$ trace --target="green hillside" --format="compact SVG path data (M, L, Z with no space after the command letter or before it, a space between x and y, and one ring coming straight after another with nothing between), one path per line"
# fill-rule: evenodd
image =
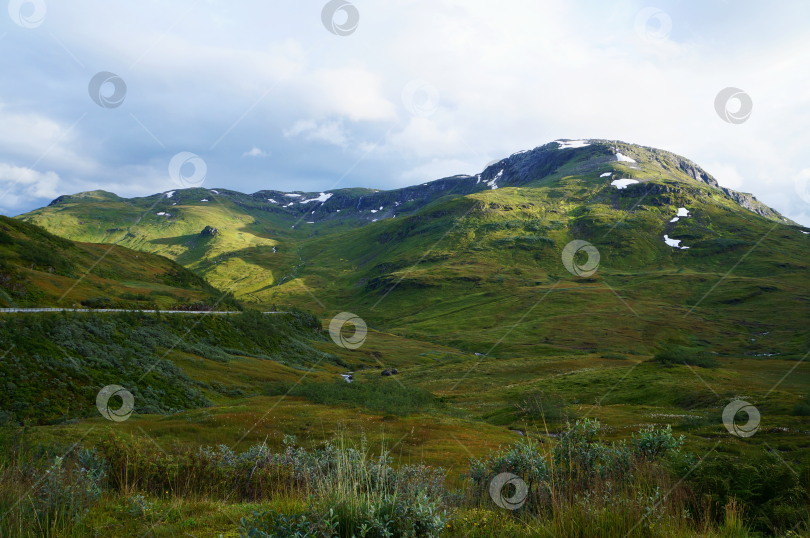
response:
M225 296L200 277L172 260L154 254L139 252L116 245L106 245L73 241L53 234L38 226L15 219L0 216L0 304L4 307L31 308L36 307L59 307L70 308L87 306L101 308L149 309L187 308L202 304L213 305L218 302L223 309L239 307L232 297Z
M194 333L195 343L230 349L222 362L189 348L170 353L178 386L191 388L183 405L172 404L170 391L150 410L119 425L118 433L139 448L115 457L164 460L167 469L180 464L146 446L173 446L193 471L189 446L258 443L241 456L248 462L269 450L310 460L284 436L296 435L310 447L334 455L332 442L378 454L394 442L399 465L426 463L450 469L451 486L478 475L480 490L449 493L444 506L464 507L443 536L591 536L593 528L614 528L613 536L754 536L713 526L742 520L764 535L780 535L806 519L810 481L808 430L810 426L810 327L810 230L788 220L750 195L725 189L697 164L669 152L615 141L591 140L587 146L567 149L557 142L510 156L471 176L456 176L398 190L343 189L322 193L262 191L248 195L225 189L185 189L129 200L102 191L65 196L18 219L75 241L116 244L142 254L163 255L249 306L309 309L322 319L292 336L302 344L291 361L276 356L274 345L251 349L233 344L276 328L212 326ZM601 482L566 492L567 500L534 513L543 521L538 531L532 520L493 515L482 476L504 470L537 478L526 462L563 461L560 445L591 460L567 464L567 481L583 469L602 469ZM649 475L630 473L641 482L616 494L612 462L647 442L672 447L664 468L637 454ZM233 532L235 521L260 507L228 504L229 518L189 504L197 491L177 502L200 517L189 524L195 536ZM362 347L346 350L324 337L331 318L340 312L353 312L370 326ZM738 398L753 404L761 414L760 431L748 438L730 434L721 418L724 407ZM563 250L573 241L587 241L600 255L594 273L567 269ZM311 515L313 497L288 497L271 494L251 498L264 510ZM40 429L41 438L79 437L90 420ZM640 514L657 513L661 491L676 492L654 524L634 526ZM639 509L622 522L600 523L618 494L617 506ZM166 536L185 530L179 518L159 525ZM143 520L114 526L121 534L143 529ZM94 516L99 523L121 507L109 505ZM611 500L596 510L581 495ZM273 517L253 514L254 531ZM164 486L139 486L158 499ZM591 260L581 252L568 261L581 265ZM669 436L683 436L683 452ZM337 375L353 374L351 386ZM253 483L243 491L263 491Z

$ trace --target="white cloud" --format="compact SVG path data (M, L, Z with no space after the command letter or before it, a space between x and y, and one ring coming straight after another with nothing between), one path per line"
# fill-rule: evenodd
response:
M319 141L345 148L349 145L348 133L340 122L330 122L318 123L312 120L299 120L289 129L283 131L285 137L289 139L299 136L303 136L307 141Z
M430 158L455 156L460 157L469 151L457 128L449 127L445 121L438 120L436 115L429 117L414 117L405 125L404 129L390 137L390 145L396 149L413 153L422 158Z
M243 153L242 157L266 157L270 154L254 146L251 150Z
M10 212L32 203L38 203L43 205L58 196L60 179L58 174L52 171L41 172L25 167L20 167L0 162L0 208L5 212Z
M301 86L307 96L308 106L314 115L325 116L336 115L346 117L353 121L372 121L391 120L396 118L396 106L383 96L382 87L383 78L379 75L360 68L344 68L342 69L320 69L309 75L302 82Z
M402 177L401 186L405 186L426 181L463 174L471 174L471 171L478 167L473 164L456 159L434 159L430 161L413 168L402 173Z
M705 163L702 167L713 176L715 177L720 185L734 190L738 190L742 188L745 182L743 178L738 171L736 165L732 164L716 163Z
M92 158L77 155L69 146L81 139L79 126L82 115L76 114L74 126L63 124L40 113L31 112L27 113L11 112L4 103L0 103L0 145L5 153L28 159L32 162L45 158L48 163L64 166L83 171L93 170L97 165Z

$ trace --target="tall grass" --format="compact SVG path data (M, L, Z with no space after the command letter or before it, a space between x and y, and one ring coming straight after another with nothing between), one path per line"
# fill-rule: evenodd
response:
M60 455L52 456L48 453L39 456L32 450L18 450L25 445L18 433L3 427L0 431L0 516L0 538L87 536L88 531L84 520L92 506L102 494L106 477L106 463L97 457L95 451L74 449Z
M661 537L752 538L756 536L807 536L807 519L791 516L778 528L752 533L751 506L730 495L714 497L671 470L695 462L680 452L682 441L668 429L644 429L627 442L607 443L600 440L601 428L597 421L581 420L570 426L554 444L528 438L511 447L493 451L485 458L470 460L470 469L456 488L447 486L445 470L421 465L396 465L385 446L373 454L363 440L357 447L340 436L319 448L304 449L291 437L285 438L281 450L273 451L263 442L238 453L225 446L186 448L166 454L146 439L124 439L112 434L92 450L73 449L59 453L39 452L15 432L5 434L0 445L0 537L72 537L92 534L92 511L114 506L114 513L143 525L175 525L181 517L158 517L159 507L195 506L231 506L242 511L233 529L243 537L262 538L430 538L451 537L482 538L554 536L564 538L654 538ZM527 484L525 502L514 511L497 507L489 490L493 478L504 471L518 476ZM505 488L503 495L512 496L516 491Z

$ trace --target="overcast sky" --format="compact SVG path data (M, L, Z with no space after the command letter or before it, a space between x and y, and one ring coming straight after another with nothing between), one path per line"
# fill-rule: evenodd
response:
M179 152L195 153L206 166L203 186L253 192L263 189L318 191L355 186L390 189L460 173L475 174L491 161L560 138L609 138L666 149L690 158L717 177L722 185L750 193L794 220L810 226L810 128L810 31L810 1L752 2L707 0L603 1L354 0L326 2L322 0L140 0L136 2L73 0L10 0L8 14L0 10L0 211L12 216L46 204L59 195L103 188L123 196L139 196L176 189L168 167ZM746 94L728 101L726 109L733 117L749 97L753 110L743 122L725 122L715 108L716 95L729 86ZM186 164L181 175L193 176L194 166Z

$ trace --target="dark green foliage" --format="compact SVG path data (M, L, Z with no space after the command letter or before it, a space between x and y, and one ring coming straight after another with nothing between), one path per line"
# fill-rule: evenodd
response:
M806 402L798 402L794 407L792 413L793 416L810 416L810 404Z
M164 284L174 287L193 289L214 289L205 280L194 273L178 265L163 277Z
M700 255L713 254L719 254L734 251L744 247L749 247L753 245L753 243L735 238L717 238L695 243L693 247Z
M126 292L121 295L121 298L130 301L149 301L149 296L142 294L135 294L130 292Z
M114 308L115 304L111 298L105 297L94 297L96 298L91 298L81 301L81 305L91 308L103 309L107 309Z
M689 484L699 498L710 500L713 506L724 506L732 497L745 506L746 522L756 530L771 535L780 535L808 518L807 506L810 499L810 467L806 462L802 467L784 460L776 453L764 452L744 457L731 456L715 452L700 462L684 460L676 469L681 476L685 476Z
M566 419L573 418L572 414L566 412L566 403L560 395L540 391L523 398L521 402L516 405L522 417L542 423L558 423L565 422Z
M73 249L73 245L71 241L58 237L35 225L6 217L0 215L0 254L3 258L14 261L26 267L31 267L41 270L47 270L63 275L70 275L74 267L74 262L60 251ZM26 238L14 237L9 231L23 234ZM4 273L9 270L8 265L4 263Z
M530 236L525 236L509 237L496 240L492 243L494 247L518 248L525 250L533 250L545 247L553 247L555 244L554 240L547 237L528 235Z
M364 407L373 411L400 416L423 412L435 407L441 406L433 394L423 389L402 387L393 380L379 380L370 382L353 382L337 381L333 383L311 383L296 385L289 383L270 384L265 388L268 395L286 395L303 397L318 404L329 405L339 404Z
M639 432L638 437L634 436L629 447L625 442L607 443L601 441L602 426L597 420L583 419L570 426L560 434L558 443L549 451L536 441L530 438L520 441L510 448L490 452L487 458L471 459L469 475L479 495L485 498L489 495L488 487L494 477L500 473L508 472L518 476L526 483L528 498L525 509L531 512L538 512L555 497L572 492L585 492L593 489L596 484L606 479L616 484L632 484L636 476L647 464L659 462L666 457L677 455L684 442L684 437L674 437L670 428L658 429L650 427Z
M93 534L84 522L89 510L100 498L107 482L107 463L98 456L95 449L88 450L77 447L32 445L23 430L0 425L0 468L2 472L2 485L0 489L0 536L85 536ZM19 533L21 529L30 532Z
M695 366L703 368L714 368L719 366L719 362L708 353L695 351L687 348L675 346L657 352L651 361L656 362L669 366L678 364L683 365Z
M0 216L0 226L4 229L10 229L25 235L31 239L47 242L53 246L63 249L73 249L73 242L53 234L39 226L13 218L4 216ZM8 233L5 237L9 238Z
M211 405L203 391L212 388L191 378L165 356L170 350L178 350L214 361L227 362L235 355L260 356L301 368L337 358L310 347L310 340L324 338L320 333L320 322L312 315L298 311L289 314L266 315L252 311L243 314L228 316L174 314L157 316L141 313L10 315L0 319L0 349L8 351L0 365L0 411L12 417L15 422L42 423L96 414L95 399L100 388L112 384L121 385L135 395L135 413L172 413L180 410Z

